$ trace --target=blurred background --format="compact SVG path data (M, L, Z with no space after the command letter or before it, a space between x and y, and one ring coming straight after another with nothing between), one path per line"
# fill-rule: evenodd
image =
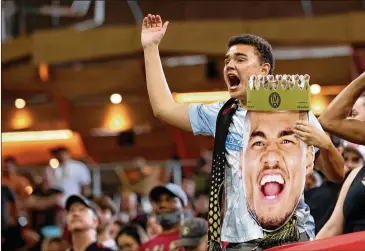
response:
M261 36L272 43L276 60L275 74L307 74L311 76L312 110L318 116L331 101L352 79L365 70L365 0L331 1L298 0L286 1L140 1L5 0L1 2L2 52L1 119L2 135L2 161L7 156L12 156L16 160L17 172L28 178L27 193L32 194L39 181L45 167L57 169L62 161L53 152L58 148L65 148L72 159L80 161L86 165L90 173L90 195L108 194L121 209L121 201L126 198L132 200L136 196L138 204L151 187L160 182L173 181L183 186L193 196L206 191L209 177L213 139L209 137L197 137L172 127L156 119L153 115L146 90L143 54L140 43L140 29L142 17L150 13L158 14L171 23L160 47L164 69L170 88L178 102L211 102L228 99L222 73L226 43L231 36L244 33L250 33ZM215 91L214 95L204 93Z

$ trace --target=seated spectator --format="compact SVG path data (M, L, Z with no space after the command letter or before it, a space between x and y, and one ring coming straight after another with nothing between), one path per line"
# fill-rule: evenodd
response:
M351 171L359 167L362 167L365 163L364 157L363 156L358 148L358 147L349 145L351 146L346 146L344 150L343 155L345 162L345 173L347 174Z
M147 232L149 239L153 239L162 233L162 228L160 224L157 221L155 216L151 216L148 218L147 225Z
M116 207L114 203L110 197L103 195L104 196L97 197L93 199L94 204L95 202L97 213L98 213L99 223L97 230L97 238L98 242L111 249L116 250L117 246L114 239L112 238L111 233L111 228L113 223L112 219L113 217L116 213Z
M150 193L150 198L153 207L153 211L156 216L157 222L161 225L162 229L162 233L153 239L142 245L140 249L141 251L146 250L152 250L169 251L177 249L177 243L176 243L179 238L179 233L181 221L183 220L183 211L186 206L188 201L187 197L185 193L180 186L170 183L163 186L155 186Z
M110 230L110 234L111 238L116 239L117 235L122 228L123 228L124 224L119 220L115 220L112 225Z
M77 251L81 250L86 251L94 251L98 250L103 251L110 251L113 249L106 248L101 243L97 243L96 236L96 230L98 226L99 222L98 216L95 205L84 197L80 195L73 195L68 198L66 202L67 218L67 223L68 229L71 234L72 240L72 247L69 251Z
M185 220L180 228L180 235L178 243L178 246L183 247L185 251L206 251L207 247L208 235L208 226L207 221L201 218L192 218Z
M132 224L131 224L122 228L117 235L115 240L118 246L119 250L120 251L139 251L142 244L146 242L148 239L148 237L146 233L140 226Z

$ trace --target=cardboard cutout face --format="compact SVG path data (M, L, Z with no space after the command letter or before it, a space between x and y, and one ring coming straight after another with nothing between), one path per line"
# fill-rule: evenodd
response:
M312 170L313 166L313 148L306 145L294 136L293 127L296 120L308 120L307 112L263 112L249 111L246 118L248 127L243 139L247 139L243 147L242 158L242 179L249 211L261 226L265 229L270 230L274 230L280 227L287 222L292 215L299 201L304 189L306 174Z

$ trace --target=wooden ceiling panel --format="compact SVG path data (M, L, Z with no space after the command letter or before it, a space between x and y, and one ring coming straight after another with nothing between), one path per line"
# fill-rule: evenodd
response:
M296 61L288 60L284 60L276 61L275 74L295 74L306 73L311 76L311 83L315 84L314 83L322 85L343 85L348 84L351 79L351 57L335 57L337 58L317 59L312 59L294 60Z
M31 64L24 64L5 69L2 69L2 85L5 89L9 90L13 90L32 91L30 92L39 91L44 91L47 89L40 80L38 75L38 71L36 67Z
M55 78L53 84L55 84L60 91L66 96L72 98L79 96L100 94L101 93L112 93L118 90L122 92L138 92L142 89L145 90L145 79L141 61L136 59L125 60L117 64L110 64L95 66L91 66L80 69L62 68L55 70Z

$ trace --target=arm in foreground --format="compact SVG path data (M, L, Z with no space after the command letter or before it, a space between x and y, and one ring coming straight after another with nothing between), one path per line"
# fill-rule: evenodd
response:
M321 239L339 235L343 233L345 218L344 220L343 210L344 202L349 189L354 179L359 171L360 171L361 167L360 168L354 169L349 175L341 189L338 200L336 204L335 208L330 218L324 226L317 235L315 239Z
M189 116L189 105L175 102L172 95L165 77L159 53L158 46L166 31L169 22L162 23L162 20L160 16L155 16L150 14L143 19L141 38L141 42L143 47L144 53L146 76L147 88L149 97L154 115L160 119L172 125L187 131L192 131Z
M339 137L354 143L361 144L365 145L365 127L363 122L353 119L347 119L355 102L365 91L365 71L356 79L349 84L330 104L327 108L318 119L324 129L330 133L338 136Z
M319 148L320 154L316 162L316 168L322 172L330 181L338 183L342 182L344 175L344 159L336 148L332 143L330 138L326 134L325 132L311 125L308 121L301 120L297 121L294 127L294 131L297 136L300 139L308 145L312 145L315 147Z

